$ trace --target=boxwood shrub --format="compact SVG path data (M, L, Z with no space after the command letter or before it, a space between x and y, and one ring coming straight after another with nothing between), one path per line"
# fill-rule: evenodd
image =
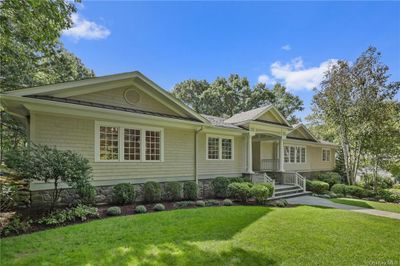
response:
M265 184L256 184L251 187L250 192L251 196L255 198L257 203L262 203L266 202L270 194L270 192L268 186Z
M205 207L206 203L202 200L199 200L195 202L196 206L199 207Z
M365 189L364 189L361 187L354 185L348 185L350 186L346 186L346 195L349 195L360 198L367 196L366 193Z
M228 199L224 199L223 202L223 206L232 206L233 204L232 200Z
M339 173L335 172L325 172L323 173L322 173L317 177L319 181L321 181L325 182L329 184L329 188L330 188L336 184L342 183L341 182L341 177Z
M138 213L145 213L147 212L147 208L143 205L138 205L137 207L136 205L135 212Z
M121 215L121 208L117 206L113 206L115 207L109 207L106 212L108 216L116 216Z
M383 199L388 202L400 202L400 189L385 189L378 191L378 193L379 197Z
M221 176L219 176L212 180L212 185L214 193L214 195L218 198L223 198L227 197L228 193L227 190L230 183L229 179L225 177Z
M197 193L198 191L196 182L193 181L189 181L184 183L183 188L184 199L189 200L196 200L197 198Z
M144 183L144 200L147 202L157 202L161 200L161 193L160 184L156 182L151 181Z
M135 199L135 194L134 187L132 184L126 183L121 183L113 187L112 197L115 204L121 205L133 203Z
M346 185L344 184L336 184L331 187L331 191L338 195L346 196Z
M182 187L180 183L178 182L167 182L169 183L165 183L164 191L165 193L165 199L168 201L178 201L182 199Z
M311 191L314 193L318 194L322 194L327 191L329 190L329 184L325 182L321 181L313 180L315 181L308 181L307 179L306 186L307 186L307 190Z
M154 205L153 210L156 211L164 211L165 210L165 206L163 205L164 204L158 203Z
M240 183L232 183L228 185L228 192L230 196L231 197L235 199L239 200L243 202L246 202L247 200L251 195L250 190L252 186L252 184L247 182L244 182Z

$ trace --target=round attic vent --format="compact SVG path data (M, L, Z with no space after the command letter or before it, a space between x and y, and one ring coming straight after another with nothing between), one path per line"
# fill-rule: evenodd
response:
M134 89L126 89L124 93L124 97L127 103L131 104L135 104L139 102L140 100L140 94Z

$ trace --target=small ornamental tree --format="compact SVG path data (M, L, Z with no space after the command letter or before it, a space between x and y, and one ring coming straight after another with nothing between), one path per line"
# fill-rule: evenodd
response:
M32 143L31 147L16 150L7 154L5 162L8 167L12 169L22 178L29 180L35 180L52 183L54 184L51 201L50 209L52 210L59 199L62 189L60 186L63 183L75 188L79 185L84 184L88 184L91 177L91 168L88 162L88 160L81 155L68 150L61 150L43 145L33 145Z

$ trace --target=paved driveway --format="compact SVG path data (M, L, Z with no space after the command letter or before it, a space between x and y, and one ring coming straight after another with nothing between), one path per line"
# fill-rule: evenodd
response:
M364 208L342 204L335 203L327 199L311 196L299 196L301 197L297 197L286 199L289 204L309 205L316 206L320 206L346 210L373 215L396 219L400 220L400 214L391 212L377 210Z

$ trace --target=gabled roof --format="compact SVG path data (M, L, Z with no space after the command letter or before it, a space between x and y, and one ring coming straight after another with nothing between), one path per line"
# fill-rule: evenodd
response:
M319 140L313 135L311 131L305 127L305 125L301 123L299 123L292 125L293 129L293 130L288 133L288 135L293 132L296 131L297 131L302 135L306 137L308 136L310 139L316 142L319 142ZM298 129L303 129L305 132L307 136L305 136L305 134ZM289 136L288 138L290 138Z
M251 121L255 121L264 114L270 111L274 112L280 119L282 121L282 125L288 126L290 127L289 123L283 115L272 105L269 105L262 107L243 112L236 114L229 118L224 121L225 123L236 124L243 124ZM264 122L266 121L261 121Z
M233 124L227 123L224 120L226 119L222 117L219 117L207 115L202 114L202 116L208 120L211 124L217 127L228 128L240 129L240 127Z
M4 95L19 96L33 96L37 95L58 97L62 98L66 96L74 96L104 89L104 90L109 89L109 85L118 82L126 81L135 78L139 78L158 92L174 104L198 120L204 123L209 123L209 121L185 105L176 98L138 71L130 72L105 76L90 78L77 81L73 81L55 84L23 89L8 92ZM108 86L100 86L104 84Z

